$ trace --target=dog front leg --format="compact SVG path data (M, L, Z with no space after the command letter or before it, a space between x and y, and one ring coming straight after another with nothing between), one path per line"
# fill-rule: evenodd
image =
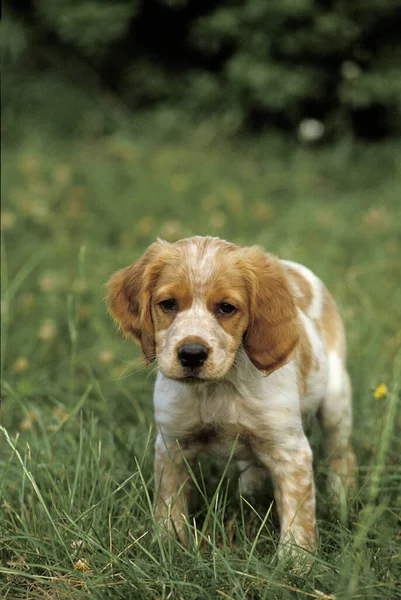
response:
M315 507L315 495L312 464L312 451L308 441L304 435L302 435L289 446L276 441L265 446L261 445L255 451L259 459L268 469L272 477L274 492L280 524L280 541L283 546L292 542L299 546L308 550L314 550L316 543Z
M192 481L188 471L186 463L192 460L195 455L191 452L180 448L178 441L174 439L163 438L160 433L156 439L155 452L154 470L155 478L154 510L156 522L165 526L167 531L176 533L182 543L187 544L187 535L185 530L186 520L186 506L189 501Z

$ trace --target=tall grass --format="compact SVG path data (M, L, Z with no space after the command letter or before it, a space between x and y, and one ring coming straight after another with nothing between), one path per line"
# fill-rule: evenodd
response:
M333 598L394 598L401 595L400 483L401 288L400 281L401 173L395 144L376 148L348 147L312 152L271 141L205 147L203 138L195 132L190 142L176 144L118 136L60 146L50 140L28 137L24 145L6 152L2 216L2 399L0 442L1 549L0 584L6 599L153 598L167 599L228 598L240 599ZM234 465L201 459L193 473L194 497L188 512L188 548L171 536L163 540L152 516L154 426L152 404L154 370L145 368L134 345L120 339L105 311L103 285L112 271L133 261L157 235L171 240L196 233L217 235L244 244L260 243L280 256L307 264L325 281L340 305L348 333L349 365L354 391L354 439L359 465L359 479L347 523L339 522L327 496L319 430L312 426L317 488L319 551L303 569L295 569L290 560L277 560L277 517L268 488L251 502L240 495ZM375 394L378 385L384 383L389 390Z

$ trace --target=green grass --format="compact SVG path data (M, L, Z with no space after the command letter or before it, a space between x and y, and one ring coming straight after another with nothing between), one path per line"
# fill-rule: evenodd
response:
M1 547L0 582L4 599L190 599L389 598L401 597L401 540L399 531L401 506L401 419L396 405L399 401L401 330L401 173L399 145L354 147L344 144L335 149L312 152L274 141L246 142L229 147L214 140L211 145L198 130L187 143L163 143L155 138L109 137L66 144L30 137L4 155L2 266L2 398L0 445ZM325 465L321 457L319 431L311 431L316 455L319 551L308 567L298 572L287 561L277 562L277 521L268 491L251 505L239 496L235 469L229 467L226 477L207 459L196 470L196 493L190 509L189 547L184 549L175 538L153 538L151 509L154 429L152 405L153 369L143 368L137 348L119 336L105 310L103 284L112 272L137 258L157 235L172 240L194 234L213 234L244 244L262 244L277 255L309 265L326 283L339 303L347 327L350 371L354 390L354 441L359 463L359 481L346 525L338 521L325 493ZM373 392L380 383L388 385L388 395L377 400Z

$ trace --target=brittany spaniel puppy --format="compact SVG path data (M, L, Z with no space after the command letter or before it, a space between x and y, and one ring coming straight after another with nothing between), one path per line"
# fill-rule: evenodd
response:
M149 363L158 360L158 372L154 394L155 414L158 430L155 451L155 517L185 541L185 501L189 500L191 481L187 468L201 451L227 456L233 451L241 466L240 486L244 493L256 488L267 474L271 476L281 529L281 542L289 541L303 548L313 549L316 541L315 520L315 498L311 448L303 430L303 417L311 413L317 414L321 423L331 472L331 488L340 496L344 485L352 483L355 477L355 457L351 444L351 387L345 364L346 355L344 329L334 301L321 281L305 266L276 258L259 247L243 247L215 238L198 236L170 243L160 240L153 244L138 261L114 274L107 285L109 310L124 332L140 343L145 360Z

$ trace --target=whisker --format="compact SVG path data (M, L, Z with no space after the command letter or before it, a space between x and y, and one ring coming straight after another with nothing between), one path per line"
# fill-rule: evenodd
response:
M140 367L128 373L127 372L129 369L129 364L124 370L122 374L118 377L112 379L116 381L117 381L130 377L134 376L148 368L150 366L145 364ZM150 373L152 373L158 367L153 367Z

